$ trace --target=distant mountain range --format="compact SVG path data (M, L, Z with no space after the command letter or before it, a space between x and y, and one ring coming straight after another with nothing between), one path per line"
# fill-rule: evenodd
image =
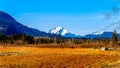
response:
M19 34L23 34L39 37L62 37L77 38L111 38L112 36L112 32L104 32L101 34L93 34L95 33L91 34L88 34L83 36L81 35L77 35L68 31L68 30L64 28L59 26L55 28L52 29L47 33L43 31L40 31L40 30L28 27L16 21L13 17L8 14L4 12L0 11L0 34L10 35L17 34L15 33ZM118 34L119 39L120 38L120 34Z
M101 34L97 33L87 34L83 36L84 35L78 35L68 32L68 30L62 27L58 26L58 27L51 29L48 33L54 34L61 35L64 37L77 38L92 38L90 39L95 38L112 38L112 32L104 32ZM120 34L118 34L119 39L120 38Z
M8 14L4 12L0 11L0 34L10 35L18 33L16 34L24 34L34 36L47 37L58 37L58 35L47 33L43 31L39 31L38 29L31 28L23 25L15 20L13 17Z

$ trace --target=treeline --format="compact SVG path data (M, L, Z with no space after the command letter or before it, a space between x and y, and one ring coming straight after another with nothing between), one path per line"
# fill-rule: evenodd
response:
M19 34L9 35L7 36L3 34L0 34L0 43L5 44L26 44L24 43L29 44L34 44L35 40L33 36L29 36L24 34Z
M108 42L109 39L92 39L78 38L63 38L65 37L56 38L42 37L36 37L28 35L22 34L17 34L5 36L4 34L0 34L0 43L4 43L8 44L6 43L13 44L43 44L56 43L57 44L66 43L81 44L87 42L88 43L92 42L96 42L98 41L101 42L99 41L104 42Z
M4 34L0 34L0 43L13 44L47 44L54 43L58 44L65 43L73 43L78 44L83 43L83 40L79 39L74 39L76 38L72 39L74 38L62 38L64 37L56 38L42 37L36 37L24 34L17 34L5 36Z
M0 44L10 44L14 45L12 44L16 45L20 45L31 44L35 45L34 44L39 46L39 44L47 44L46 47L53 47L49 45L52 44L56 44L60 45L56 47L73 47L71 48L77 47L92 48L92 47L95 48L106 46L111 46L109 45L113 46L116 45L114 46L118 45L119 39L118 40L117 35L114 31L113 33L113 35L112 39L99 38L93 39L78 38L66 38L62 37L56 38L57 37L52 38L46 37L36 37L24 34L19 34L9 35L7 36L3 34L0 34Z

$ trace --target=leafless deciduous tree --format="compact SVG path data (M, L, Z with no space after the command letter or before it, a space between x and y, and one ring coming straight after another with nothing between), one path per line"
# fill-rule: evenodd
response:
M119 7L120 3L120 0L115 0L114 6L111 8L111 11L106 13L105 16L105 20L111 19L115 16L119 17L120 15L120 5ZM120 20L115 19L117 20L112 22L114 23L112 23L109 25L108 25L101 30L102 31L103 31L115 25L119 25L114 29L119 30L120 28Z

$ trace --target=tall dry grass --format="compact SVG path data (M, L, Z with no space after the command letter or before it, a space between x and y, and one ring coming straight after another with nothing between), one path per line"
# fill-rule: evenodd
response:
M71 68L91 68L89 67L96 68L100 68L106 66L106 65L119 59L119 52L115 51L114 52L110 51L102 51L97 49L93 49L89 48L90 49L82 48L73 48L75 49L69 48L46 48L30 47L0 47L0 67L7 68L16 68L14 67L23 68L68 68L66 67Z

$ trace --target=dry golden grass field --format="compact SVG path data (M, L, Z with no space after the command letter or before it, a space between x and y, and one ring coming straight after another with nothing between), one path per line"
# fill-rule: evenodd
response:
M45 48L29 47L0 47L0 68L95 68L108 67L108 68L112 65L114 65L114 64L119 62L120 57L119 55L119 51L102 51L98 49L89 49L77 48L71 49L73 48Z

